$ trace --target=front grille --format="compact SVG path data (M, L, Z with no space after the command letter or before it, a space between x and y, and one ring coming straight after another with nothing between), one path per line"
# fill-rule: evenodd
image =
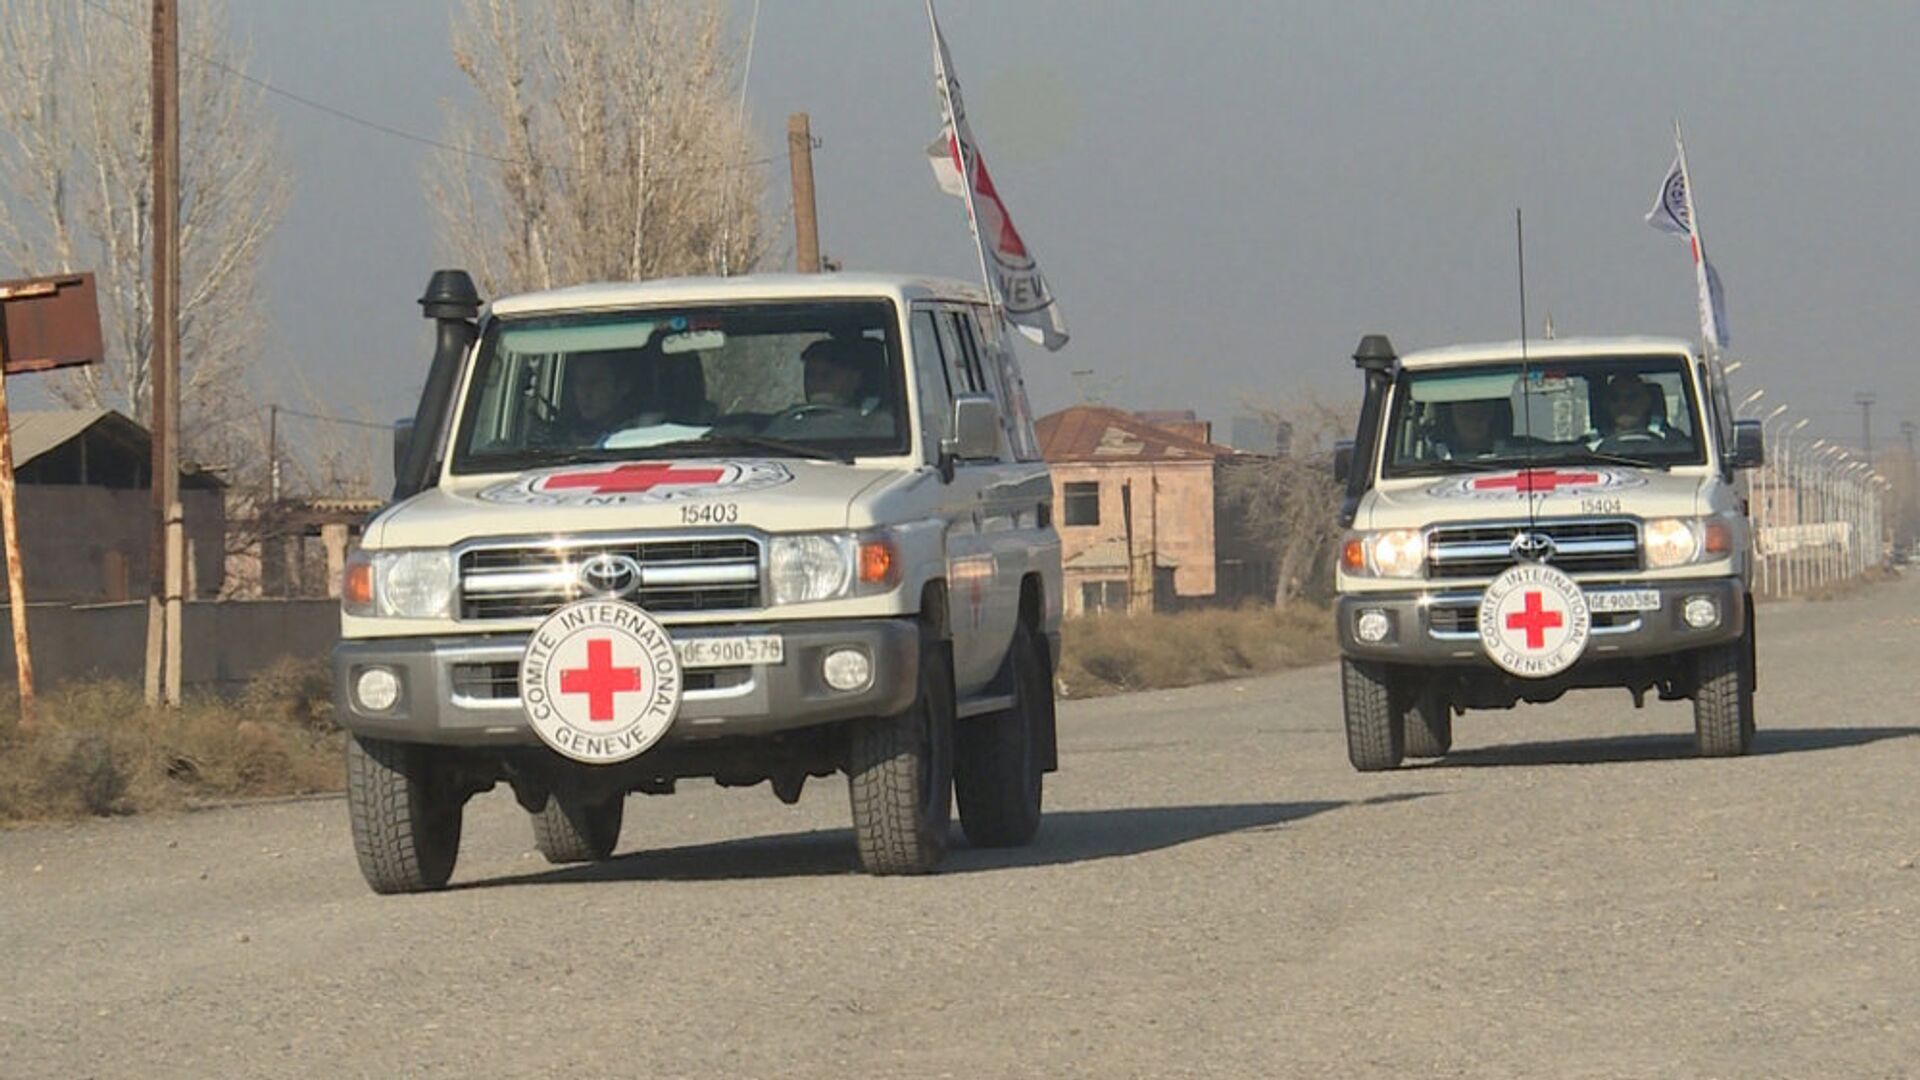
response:
M452 693L455 698L470 701L513 701L519 698L519 660L455 663L451 671ZM682 692L720 689L739 685L751 678L751 669L744 667L695 669L682 672Z
M761 606L760 544L749 536L666 540L614 540L557 547L528 545L473 548L460 555L460 617L469 621L542 617L567 602L591 595L579 582L576 569L586 560L602 553L632 557L642 569L640 588L622 597L654 613L684 613L751 609Z
M1546 521L1531 525L1522 522L1435 527L1428 536L1428 575L1435 579L1485 578L1495 576L1517 562L1512 546L1516 536L1527 531L1551 539L1554 550L1547 563L1569 574L1634 572L1640 569L1639 527L1631 520Z
M1462 597L1457 594L1431 604L1427 611L1428 631L1431 637L1450 640L1477 640L1479 636L1478 619L1479 597L1475 595ZM1641 612L1593 612L1590 617L1592 632L1596 634L1623 633L1638 629L1641 623Z

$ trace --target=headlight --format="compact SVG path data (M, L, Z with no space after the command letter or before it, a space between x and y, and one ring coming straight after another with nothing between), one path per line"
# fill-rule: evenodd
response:
M1738 535L1738 517L1710 516L1702 518L1674 518L1650 520L1642 527L1647 566L1654 569L1669 568L1696 562L1710 562L1729 557L1733 553Z
M1684 519L1669 518L1650 520L1644 524L1643 541L1648 568L1658 569L1675 567L1694 561L1699 552L1699 535L1692 523Z
M834 599L854 595L869 595L887 591L900 583L902 566L898 544L887 534L824 533L773 537L769 550L768 569L772 604L783 604Z
M375 617L415 618L445 618L451 615L453 587L452 557L446 550L404 550L400 551L353 552L347 561L341 591L343 609L348 615Z
M779 604L829 599L841 595L851 576L851 556L847 536L822 534L774 537L769 556L769 571L773 602Z
M1426 556L1423 534L1414 530L1396 529L1374 534L1368 541L1367 549L1373 572L1383 577L1408 578L1421 576Z

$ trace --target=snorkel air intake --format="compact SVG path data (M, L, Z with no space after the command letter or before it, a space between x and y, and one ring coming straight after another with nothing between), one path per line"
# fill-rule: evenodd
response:
M476 338L480 300L470 275L462 269L442 269L434 272L420 301L424 316L437 322L436 342L430 368L415 415L405 430L396 430L395 486L392 497L396 502L434 485L436 449L444 442L454 387L462 359Z
M1363 374L1365 389L1352 451L1352 459L1347 471L1339 522L1343 528L1351 526L1361 498L1372 484L1372 463L1376 460L1385 398L1399 358L1386 335L1369 333L1362 338L1353 356L1354 363Z

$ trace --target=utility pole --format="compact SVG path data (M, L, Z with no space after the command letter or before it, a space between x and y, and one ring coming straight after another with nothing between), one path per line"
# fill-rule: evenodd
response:
M1872 392L1857 392L1853 401L1861 407L1863 423L1863 432L1862 447L1866 463L1870 468L1873 458L1873 448L1871 436L1870 411L1876 399Z
M151 483L155 526L148 578L150 586L145 688L147 704L178 704L180 674L181 586L184 576L178 483L179 339L179 203L178 16L175 0L152 0L151 40L153 300L154 324L149 376L152 447Z
M280 500L281 488L281 473L277 435L277 420L279 408L277 404L269 405L269 506L276 506Z
M788 124L790 170L796 240L796 269L802 273L819 273L821 269L820 245L816 207L814 177L811 154L812 140L808 113L790 113Z

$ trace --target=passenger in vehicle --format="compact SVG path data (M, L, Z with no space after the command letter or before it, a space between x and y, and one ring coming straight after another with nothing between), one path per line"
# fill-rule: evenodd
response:
M1439 426L1436 441L1440 457L1444 459L1479 456L1505 451L1508 447L1511 425L1511 407L1505 402L1493 399L1475 399L1445 403L1440 406Z
M572 354L567 361L565 371L567 387L550 441L555 444L577 446L597 446L609 435L626 427L634 412L633 397L636 354L630 350L608 350Z

